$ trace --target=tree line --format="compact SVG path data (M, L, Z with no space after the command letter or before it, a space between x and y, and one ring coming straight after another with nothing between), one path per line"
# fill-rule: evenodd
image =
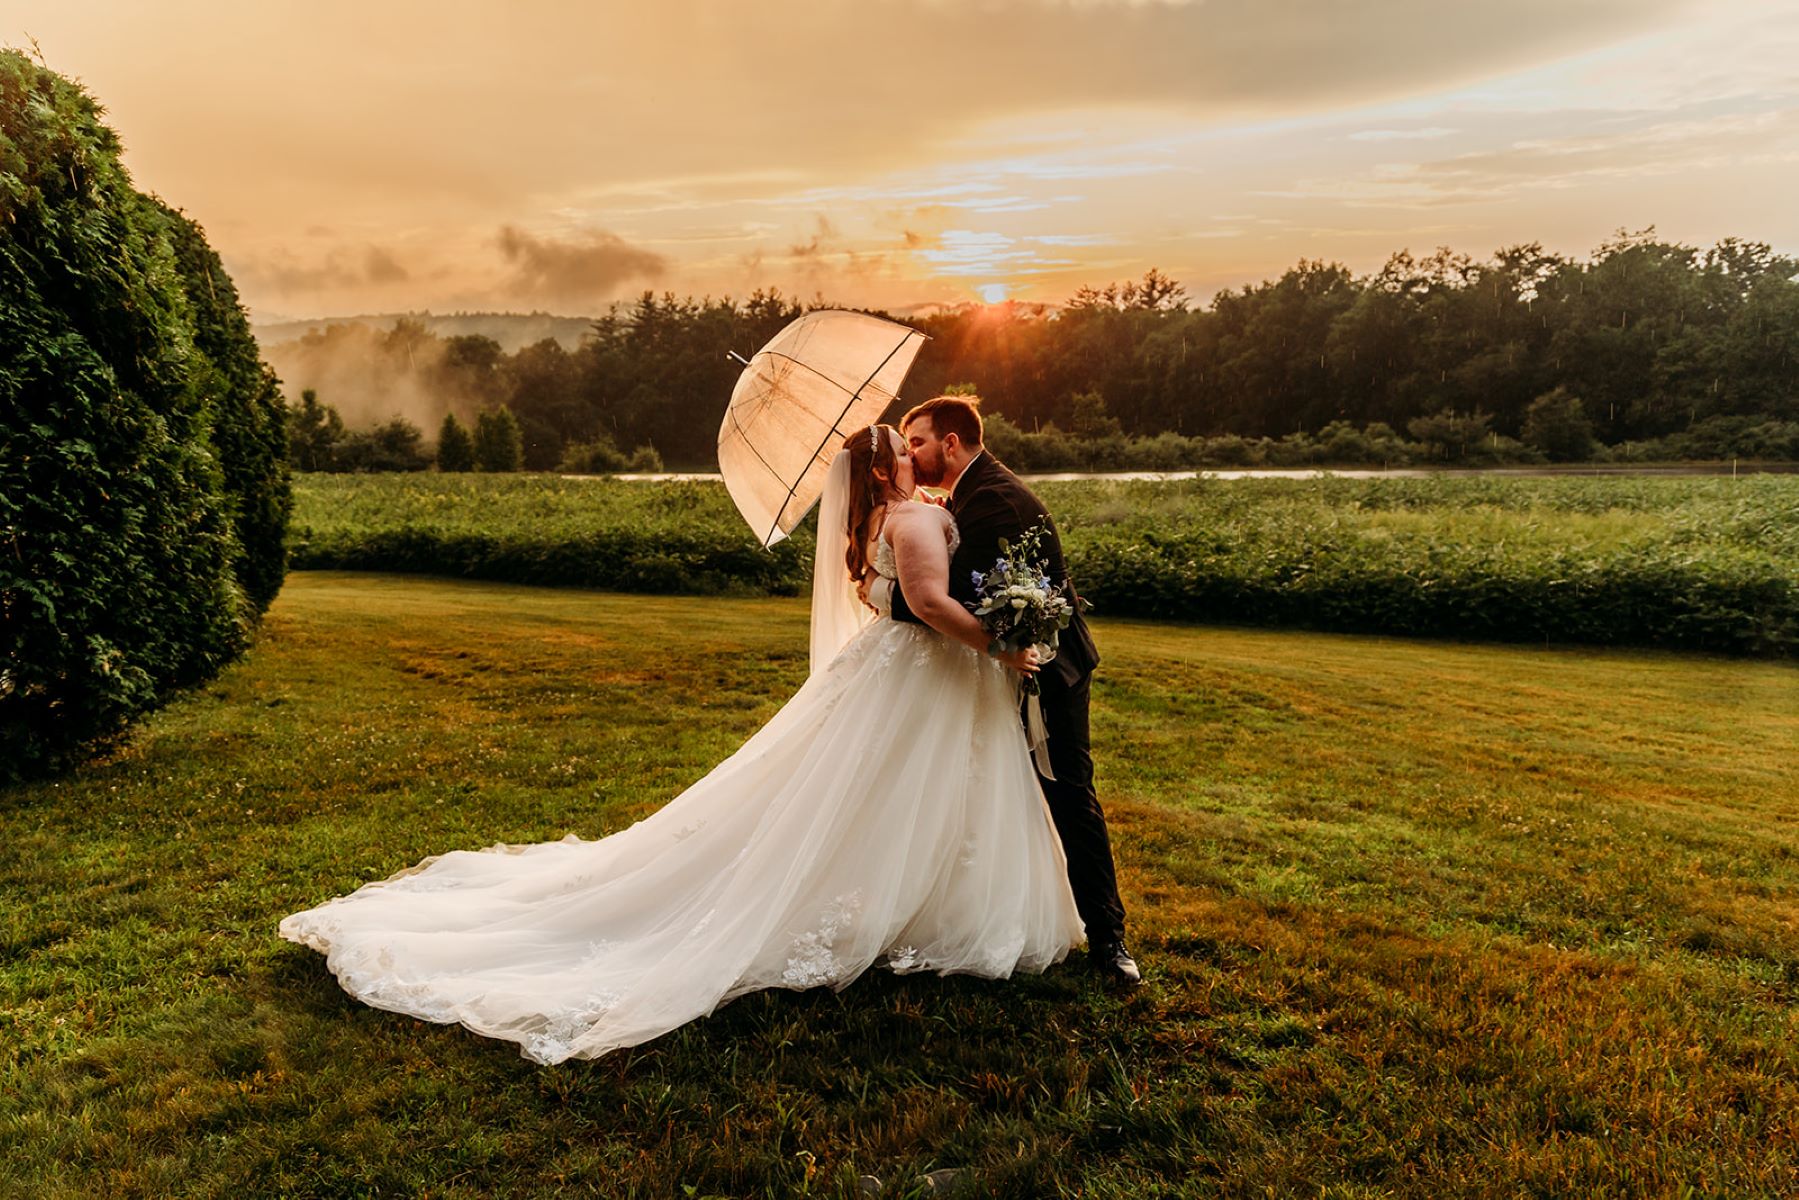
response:
M959 384L978 392L1027 465L1138 465L1140 460L1363 461L1799 457L1799 262L1762 243L1728 238L1703 251L1643 232L1621 232L1584 259L1551 254L1536 243L1505 248L1480 261L1445 248L1421 258L1403 250L1366 276L1338 264L1303 260L1276 279L1217 294L1208 306L1191 305L1181 285L1154 269L1140 280L1081 289L1064 305L969 306L907 318L929 336L905 389L919 399ZM489 337L444 338L431 356L431 388L471 413L505 410L517 421L524 469L617 469L632 461L698 469L714 466L714 436L739 368L727 352L748 354L809 307L771 290L740 301L647 293L599 318L576 350L547 339L508 355ZM415 360L424 329L405 321L374 341L384 354Z

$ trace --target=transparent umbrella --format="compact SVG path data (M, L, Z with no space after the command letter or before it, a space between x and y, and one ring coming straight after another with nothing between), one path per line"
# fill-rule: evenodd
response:
M831 462L848 432L875 421L894 399L926 335L907 326L867 314L838 310L821 310L806 314L785 327L745 364L718 433L719 467L732 500L766 548L782 540L797 526L819 497Z

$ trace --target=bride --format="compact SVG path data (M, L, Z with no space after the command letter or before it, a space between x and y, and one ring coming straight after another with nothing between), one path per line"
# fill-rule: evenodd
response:
M345 990L367 1004L518 1043L527 1059L549 1064L643 1043L756 989L846 986L869 967L1000 977L1047 968L1083 939L1083 929L1019 719L1017 673L1037 669L1032 652L988 658L981 623L947 597L948 560L959 534L943 508L904 499L913 491L912 466L899 432L880 424L851 434L831 465L819 513L809 678L789 702L733 755L653 815L610 837L449 852L281 921L281 936L320 951ZM856 596L878 578L903 578L906 596L950 604L956 639L870 609Z

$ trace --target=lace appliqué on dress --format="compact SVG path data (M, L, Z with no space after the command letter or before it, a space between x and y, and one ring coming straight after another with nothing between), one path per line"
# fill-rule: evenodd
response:
M918 969L921 964L918 948L909 945L891 948L887 953L886 965L895 972L902 973Z
M571 1056L575 1042L619 1003L621 997L616 991L603 990L590 993L581 1002L545 1012L542 1028L526 1036L520 1045L526 1057L544 1064L560 1062Z
M851 924L861 904L861 892L856 891L837 896L823 911L819 927L804 934L795 940L782 977L784 984L792 987L805 988L831 983L840 977L842 968L834 950L835 941Z
M897 578L897 565L893 549L886 536L884 527L878 538L874 557L871 565L878 574L890 580Z

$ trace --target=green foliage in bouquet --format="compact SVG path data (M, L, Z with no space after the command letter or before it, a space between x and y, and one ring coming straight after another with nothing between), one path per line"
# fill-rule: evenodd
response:
M0 780L52 769L180 688L207 679L244 648L252 623L281 585L289 505L282 406L274 379L262 366L231 283L197 227L161 203L136 192L121 164L119 143L84 90L14 51L0 50Z
M972 574L977 601L969 606L991 638L989 652L995 654L1037 646L1043 662L1052 660L1059 646L1059 634L1071 624L1075 612L1074 601L1067 596L1065 587L1049 578L1041 544L1046 531L1040 524L1020 534L1016 544L1004 537L997 540L1000 556L989 570ZM1022 683L1030 695L1039 692L1036 678L1027 674Z

